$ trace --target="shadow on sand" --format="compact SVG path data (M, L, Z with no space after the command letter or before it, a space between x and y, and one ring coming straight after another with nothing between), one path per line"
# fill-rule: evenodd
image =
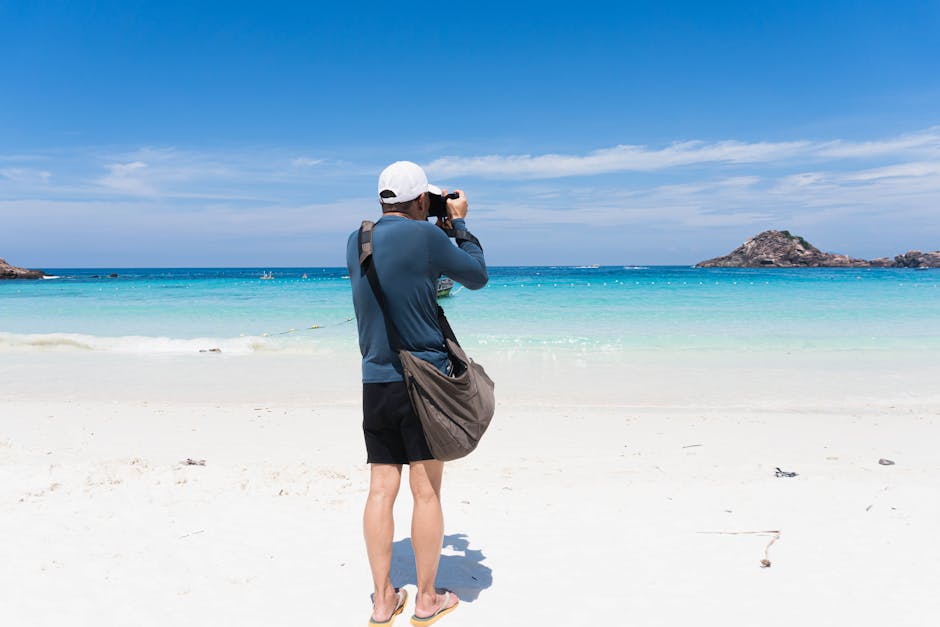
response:
M464 534L453 534L444 536L443 549L437 579L437 586L454 591L461 601L474 602L479 596L481 591L490 587L493 581L492 570L481 562L486 559L481 550L469 549L469 541ZM391 578L395 586L417 585L413 548L410 537L394 542L391 566Z

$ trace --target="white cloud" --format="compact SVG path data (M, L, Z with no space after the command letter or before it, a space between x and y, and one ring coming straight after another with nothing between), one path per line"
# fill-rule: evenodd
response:
M940 224L940 176L930 164L916 163L882 168L851 171L822 171L719 177L714 177L715 169L706 172L713 178L700 178L662 185L649 185L608 182L606 186L555 183L541 184L525 183L506 191L507 183L500 183L502 197L484 199L488 210L474 215L475 222L484 221L499 229L521 229L528 225L584 226L600 228L628 227L623 233L662 234L674 229L691 230L722 228L740 228L742 236L770 228L785 228L814 224L840 224L848 231L862 228L865 223L874 223L889 215L899 224ZM531 192L542 187L542 193Z
M796 174L784 176L779 179L777 183L777 191L787 191L795 189L802 188L823 182L827 178L825 174L818 172L805 172Z
M98 187L97 192L111 192L125 195L188 198L236 198L243 195L244 191L253 181L264 178L266 171L257 171L256 161L244 153L211 153L189 152L171 148L146 148L124 153L97 156L98 160L106 161L98 166L105 169L107 173L91 181Z
M865 170L845 176L845 180L854 181L862 181L889 178L940 176L940 162L911 162L906 163Z
M97 181L100 185L122 193L134 195L152 195L156 194L156 188L145 176L148 165L140 160L127 163L115 163L107 166L109 173Z
M0 162L17 162L22 163L27 162L46 161L47 157L37 154L0 154Z
M281 237L287 239L327 232L347 235L357 228L362 218L376 216L361 212L363 207L372 205L371 198L348 198L334 202L299 204L256 204L248 210L223 202L204 202L194 205L182 205L152 197L123 197L104 202L94 201L0 200L0 215L9 215L6 227L28 230L39 218L64 230L84 228L90 216L108 223L110 231L124 240L143 240L157 236L172 238L182 232L200 232L210 230L213 238L275 239Z
M297 157L290 162L294 167L301 168L311 167L317 165L324 163L324 159L314 159L306 157Z
M429 173L437 177L460 176L480 176L498 178L548 178L591 175L628 171L651 171L697 164L720 163L740 164L770 162L794 157L806 151L811 144L807 142L766 142L748 143L733 141L710 143L688 141L674 144L662 149L653 150L637 145L622 145L593 151L585 155L548 154L539 156L525 155L466 157L444 157L431 162L426 167Z
M638 145L622 145L595 150L586 154L496 155L463 157L451 156L439 158L425 165L428 172L437 177L474 176L503 179L530 178L551 178L598 175L619 172L643 172L697 165L701 166L729 164L787 164L798 160L829 161L841 159L865 159L890 156L906 158L940 157L940 127L933 127L924 131L879 141L857 142L838 140L825 142L805 141L773 142L744 142L731 140L718 142L684 141L659 149Z
M818 152L819 156L832 159L843 158L866 158L895 155L914 156L933 155L940 156L940 125L921 131L879 141L856 142L839 140L820 145Z
M48 182L51 177L51 172L44 170L40 170L25 168L5 168L0 170L0 177L16 183L39 183L44 184Z

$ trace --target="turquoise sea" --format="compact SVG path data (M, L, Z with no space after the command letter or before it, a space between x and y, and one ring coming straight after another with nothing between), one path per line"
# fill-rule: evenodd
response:
M688 267L502 267L490 268L490 283L480 292L459 288L442 301L462 343L496 349L548 348L583 351L698 350L940 350L940 270L882 269L696 269ZM355 348L356 338L348 280L345 268L109 269L47 269L54 277L41 281L0 281L0 351L92 350L134 353L185 353L216 347L227 353L278 352L316 352ZM269 270L274 279L259 278Z

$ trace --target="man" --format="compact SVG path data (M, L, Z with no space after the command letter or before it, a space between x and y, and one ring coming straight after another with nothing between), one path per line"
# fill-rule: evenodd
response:
M412 624L429 625L456 608L459 600L452 592L437 593L435 583L443 540L443 519L440 498L443 462L434 460L407 393L397 352L390 347L385 320L368 280L359 267L358 232L353 233L348 240L347 255L362 356L363 404L363 427L370 471L370 487L364 514L364 536L374 583L372 625L390 624L403 610L408 592L394 587L390 575L394 527L393 506L399 490L403 465L410 465L409 480L414 502L411 530L417 576L417 594ZM483 288L488 279L482 248L474 241L459 238L454 246L443 229L452 228L458 233L466 231L467 198L459 189L457 198L446 200L448 217L435 225L428 222L429 192L447 194L428 184L425 172L416 163L401 161L389 165L379 176L378 191L383 214L373 229L373 262L389 311L404 347L449 374L451 366L437 319L436 283L443 274L471 289Z

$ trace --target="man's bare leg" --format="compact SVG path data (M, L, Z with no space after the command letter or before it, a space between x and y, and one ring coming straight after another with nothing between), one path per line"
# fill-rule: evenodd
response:
M436 593L435 584L443 541L443 518L440 497L443 468L443 462L435 460L411 462L409 476L414 504L412 523L412 541L415 557L418 589L415 614L420 617L428 616L442 608L444 596ZM452 592L449 607L458 601Z
M391 464L372 464L370 474L370 486L363 518L364 533L368 557L374 582L374 602L373 619L383 621L388 619L397 606L398 599L390 579L390 571L394 530L393 506L398 493L401 479L402 466Z

